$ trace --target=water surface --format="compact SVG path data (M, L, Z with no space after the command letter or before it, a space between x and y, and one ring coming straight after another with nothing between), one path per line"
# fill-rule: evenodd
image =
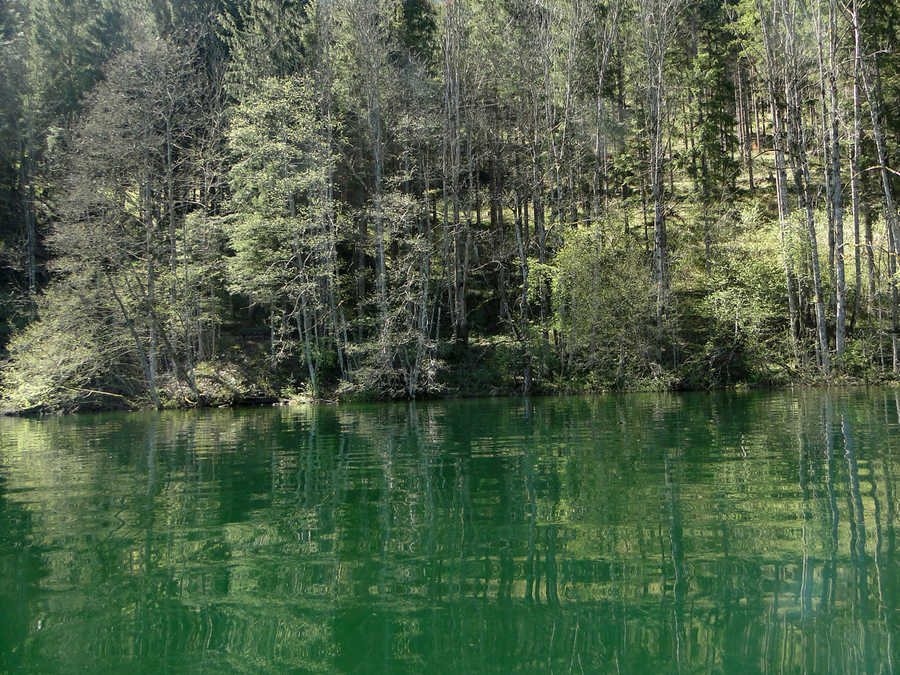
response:
M900 446L900 393L880 389L817 392L485 400L414 404L97 415L38 420L0 419L0 672L70 672L605 673L891 673L897 660L896 459Z

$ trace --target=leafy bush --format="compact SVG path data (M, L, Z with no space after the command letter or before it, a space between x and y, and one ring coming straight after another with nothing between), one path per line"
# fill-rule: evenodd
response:
M555 259L556 269L553 281L556 325L566 344L566 361L571 370L592 373L600 388L633 386L640 379L650 376L654 350L655 300L654 287L642 249L627 237L610 236L595 228L571 228L565 232L562 246Z
M133 358L133 347L124 328L111 319L101 298L91 294L75 278L70 282L53 284L38 302L38 319L13 336L9 346L10 357L3 370L2 385L2 407L7 413L66 411L95 407L132 407L143 388L136 383L142 375Z

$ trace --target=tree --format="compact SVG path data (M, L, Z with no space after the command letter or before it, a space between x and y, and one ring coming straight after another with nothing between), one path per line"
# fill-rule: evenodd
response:
M3 250L2 262L3 298L0 302L2 317L0 332L0 343L4 344L9 323L17 313L16 306L24 295L33 294L37 286L37 230L32 216L33 210L28 198L33 196L30 184L25 112L28 90L26 59L27 47L23 9L14 2L0 8L0 240Z
M151 401L159 407L158 380L159 345L177 376L197 396L190 357L184 340L177 340L177 322L184 317L176 308L178 296L178 237L181 220L175 192L179 182L174 175L185 167L175 156L183 152L194 127L196 95L192 54L162 39L143 44L111 61L104 81L92 94L87 111L74 136L68 154L68 172L63 183L65 198L60 207L62 217L54 229L50 241L57 255L57 267L68 275L86 267L95 271L97 283L103 284L113 298L132 337L136 354L143 365ZM173 288L168 298L161 297L157 289L160 281L169 281Z
M334 207L329 196L331 158L328 143L327 120L319 119L315 87L309 78L294 76L285 78L268 78L259 83L255 93L246 95L241 105L234 110L229 135L229 146L235 157L230 174L232 219L227 227L235 255L229 262L231 285L234 291L244 294L294 324L303 349L311 393L319 393L318 371L323 358L321 337L328 324L324 321L335 281L331 255L335 245L336 227ZM339 335L331 335L336 343Z
M387 309L387 284L385 227L382 201L384 190L388 122L384 114L389 86L394 74L390 57L395 45L396 34L394 28L398 7L397 0L351 0L344 4L338 18L341 50L351 78L361 86L351 89L351 100L364 121L365 139L368 147L371 172L364 183L369 202L363 223L370 219L374 222L376 303L383 327Z
M665 206L664 165L665 159L666 75L666 57L676 32L678 15L684 4L682 0L640 0L640 16L644 66L644 94L646 98L646 131L649 147L650 179L653 203L654 241L654 266L657 291L657 361L661 363L664 324L669 307L669 256Z

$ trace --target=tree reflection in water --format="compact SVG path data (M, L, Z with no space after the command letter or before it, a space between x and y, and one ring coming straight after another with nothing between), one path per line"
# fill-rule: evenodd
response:
M393 672L859 672L893 672L896 601L894 450L900 419L900 399L895 391L838 393L672 395L489 401L71 417L51 420L2 420L0 432L0 596L6 617L0 624L0 669L39 672L87 669Z

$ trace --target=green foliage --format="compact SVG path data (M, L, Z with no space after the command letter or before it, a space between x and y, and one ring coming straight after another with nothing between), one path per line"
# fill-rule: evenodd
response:
M316 390L315 371L321 362L317 329L329 301L333 304L334 252L337 220L329 194L331 159L327 122L319 121L313 83L307 78L295 76L286 78L268 78L234 110L229 133L229 147L235 158L229 174L232 196L230 205L234 214L225 224L234 254L227 262L231 288L293 321L302 340L312 389Z
M689 360L682 369L685 383L695 387L709 387L740 382L768 382L778 377L784 378L786 369L791 367L784 355L789 353L785 315L786 293L778 246L770 233L762 231L749 234L741 240L723 245L713 264L707 283L708 291L697 309L704 325L705 343L694 360Z
M134 360L129 338L123 325L116 321L114 312L92 289L93 281L86 275L50 286L38 300L38 318L13 336L9 346L9 359L2 369L2 407L5 411L30 412L68 411L93 407L130 407L141 399L136 382L142 374Z
M650 374L652 361L654 304L653 285L642 253L627 237L611 236L598 227L569 228L563 235L563 244L555 258L556 274L553 286L557 328L567 341L568 357L576 370L593 372L599 376L598 385L602 387L625 387Z
M238 99L254 91L259 81L271 77L282 78L297 74L303 55L299 48L306 18L305 11L306 3L296 0L245 0L226 7L219 17L221 37L227 46L230 58L226 79L230 93Z
M830 55L828 6L790 0L760 9L755 0L542 1L318 0L141 0L13 0L0 6L0 349L11 326L31 319L37 289L54 279L30 327L16 333L5 388L19 408L100 405L117 397L182 405L235 399L207 373L232 372L235 350L251 349L265 384L256 390L410 398L448 393L569 391L581 389L703 387L824 377L816 353L836 352L838 279L829 244L822 144L830 101L820 101L819 43L826 85L835 62L845 231L853 224L846 152L855 144L849 95L854 89L852 27L846 10L835 13L835 54ZM862 240L872 231L871 284L865 245L844 231L849 347L835 362L842 378L876 379L891 370L896 244L887 233L879 172L862 170L859 196ZM896 163L898 58L890 50L896 7L862 2L861 22L868 100L862 102L860 167L874 166L874 126L866 108L880 109L889 167ZM774 166L786 153L791 177L776 202ZM77 286L92 306L73 305L56 289ZM254 389L246 370L228 380L241 392ZM773 137L773 110L794 125ZM73 355L54 370L42 350ZM54 386L77 394L54 400ZM816 222L806 223L807 196Z
M125 44L125 12L119 0L30 0L31 53L30 61L32 82L35 94L34 109L50 123L64 124L68 117L79 111L83 98L101 78L106 61Z
M323 126L316 121L314 101L310 81L297 77L283 79L269 78L234 111L229 136L229 146L235 158L229 174L232 193L231 208L234 215L225 225L235 254L227 263L233 291L245 293L255 301L267 305L290 303L301 295L310 296L317 273L311 258L314 253L330 246L332 237L322 196L330 161L323 140Z

